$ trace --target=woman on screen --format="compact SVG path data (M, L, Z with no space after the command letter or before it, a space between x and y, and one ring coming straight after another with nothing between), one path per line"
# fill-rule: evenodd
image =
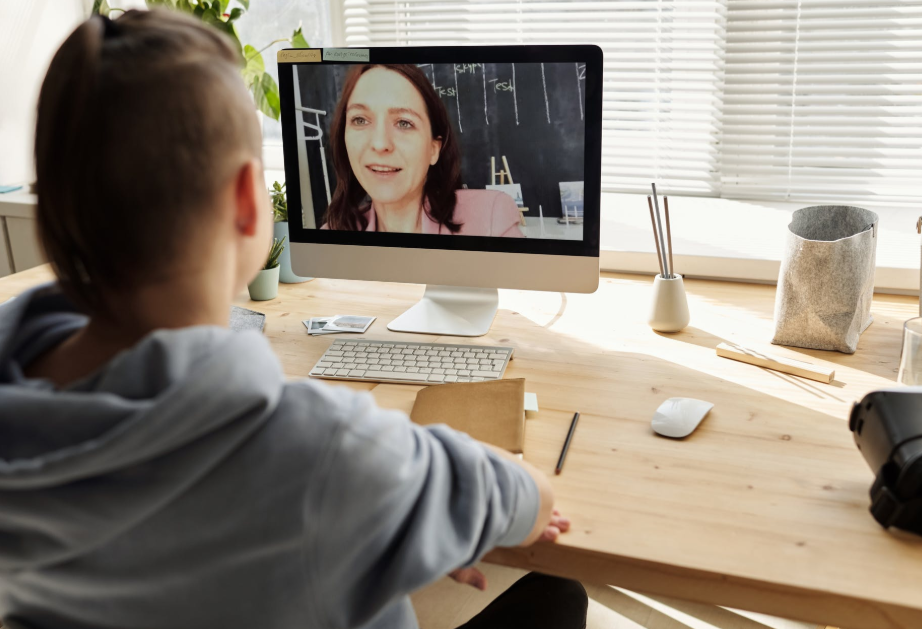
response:
M445 107L423 72L414 65L368 65L356 66L347 77L335 112L332 129L333 161L338 181L321 229L338 230L513 237L524 237L519 227L520 213L513 199L503 192L461 189L460 150Z

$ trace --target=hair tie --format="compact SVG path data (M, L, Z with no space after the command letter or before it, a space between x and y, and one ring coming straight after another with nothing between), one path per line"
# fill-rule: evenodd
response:
M103 22L103 39L110 39L119 35L121 31L116 22L112 20L107 16L100 16Z

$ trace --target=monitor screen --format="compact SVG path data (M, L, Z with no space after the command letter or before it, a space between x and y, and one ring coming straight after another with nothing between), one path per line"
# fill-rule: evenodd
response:
M592 46L497 46L346 49L350 56L365 56L360 62L325 60L330 50L283 51L278 59L291 242L586 256L598 256L601 149L601 50Z

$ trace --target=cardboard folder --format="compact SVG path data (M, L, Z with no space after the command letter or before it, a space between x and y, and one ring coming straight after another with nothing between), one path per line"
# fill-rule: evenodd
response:
M516 453L523 452L525 419L524 404L525 379L520 378L468 383L451 383L431 386L419 391L410 417L413 421L422 425L443 423L476 439Z

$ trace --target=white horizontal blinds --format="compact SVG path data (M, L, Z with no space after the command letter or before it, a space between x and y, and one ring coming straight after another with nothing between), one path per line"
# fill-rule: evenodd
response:
M922 3L918 0L777 0L771 1L731 0L727 31L726 88L724 99L722 159L722 193L723 197L778 199L807 202L918 204L922 195Z
M564 1L529 0L518 2L491 0L442 1L344 0L345 41L350 46L398 45L535 44L589 43L601 46L605 57L603 123L603 189L614 191L647 191L652 180L671 193L719 195L719 144L726 17L726 0L598 0Z

